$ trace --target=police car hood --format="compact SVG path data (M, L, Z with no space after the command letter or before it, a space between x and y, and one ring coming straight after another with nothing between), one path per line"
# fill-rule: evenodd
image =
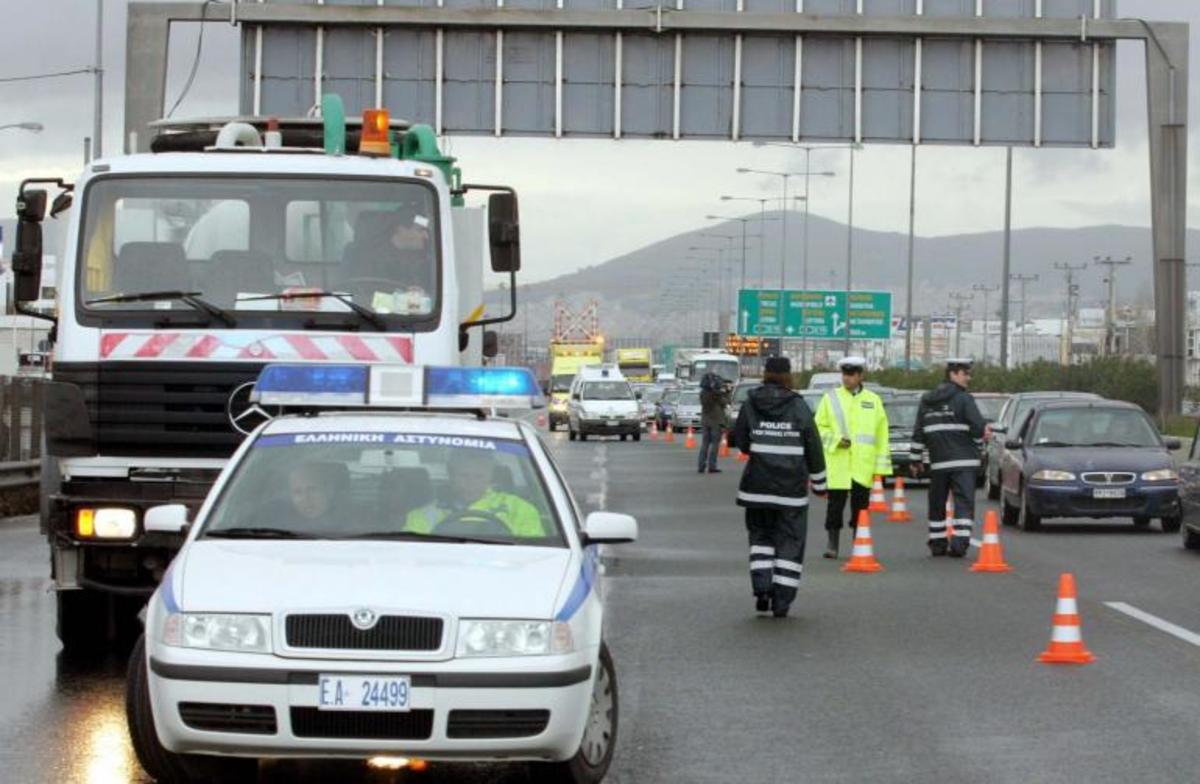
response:
M569 586L564 586L572 554L568 548L381 541L249 541L197 540L187 547L183 561L173 566L170 575L178 604L183 611L271 613L305 610L369 608L447 614L454 616L551 619Z

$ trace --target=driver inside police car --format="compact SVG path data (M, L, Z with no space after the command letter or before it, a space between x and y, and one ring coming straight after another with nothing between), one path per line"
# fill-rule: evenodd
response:
M447 464L450 492L448 501L434 503L412 511L407 516L405 530L418 533L437 533L436 528L444 523L454 523L456 531L469 530L474 524L483 529L487 522L500 522L515 538L535 538L546 536L538 509L521 497L496 486L495 475L498 464L492 451L472 448L456 448L451 454Z
M288 473L287 487L291 516L289 521L296 527L308 531L318 531L331 525L332 512L336 505L339 487L339 477L347 477L344 465L307 461L294 466Z

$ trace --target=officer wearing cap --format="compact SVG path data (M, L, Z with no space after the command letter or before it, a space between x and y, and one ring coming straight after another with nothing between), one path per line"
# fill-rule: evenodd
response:
M892 474L888 420L881 398L863 385L866 359L860 356L848 356L837 364L842 373L842 386L826 392L817 408L816 423L821 435L828 477L829 496L825 525L829 541L823 557L834 558L838 556L840 532L843 527L846 501L850 501L852 527L856 529L860 513L869 508L870 494L874 478Z
M942 384L922 397L918 409L913 439L914 463L910 470L918 472L916 462L923 459L927 462L931 480L928 496L929 518L929 547L933 556L963 557L968 552L973 526L976 479L981 463L977 440L985 437L989 429L973 398L967 391L972 376L973 360L969 358L952 358L947 361L946 377ZM946 500L952 491L954 499L954 520L946 521Z
M820 440L808 406L792 389L791 365L787 357L771 357L766 362L762 385L751 390L739 413L733 432L734 444L749 457L739 487L736 503L744 508L749 540L750 574L758 612L772 611L775 617L786 617L801 581L807 529L808 488L811 481L813 492L825 493L825 466Z

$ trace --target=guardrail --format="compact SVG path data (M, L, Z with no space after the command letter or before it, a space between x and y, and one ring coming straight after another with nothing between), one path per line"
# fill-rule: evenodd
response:
M16 376L2 376L0 380L0 493L9 493L37 486L39 481L43 418L43 387L41 379Z

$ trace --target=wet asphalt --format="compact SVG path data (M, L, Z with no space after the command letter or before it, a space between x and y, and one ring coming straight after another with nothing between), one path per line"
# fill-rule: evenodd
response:
M1119 601L1193 632L1200 632L1200 554L1183 550L1179 536L1135 530L1129 521L1049 523L1042 534L1002 530L1010 575L971 575L968 562L927 557L922 524L875 523L876 552L886 571L873 575L841 574L836 563L821 559L823 503L813 504L804 581L792 617L781 621L754 615L740 511L732 504L740 465L726 458L720 475L697 475L694 454L677 443L568 442L562 433L546 436L582 507L636 514L642 527L639 542L607 551L607 636L618 668L622 725L609 783L647 782L1196 782L1200 741L1200 648L1106 606ZM31 517L0 522L0 782L111 784L146 781L130 749L123 715L125 651L83 661L64 658L55 639L46 547ZM324 765L267 762L259 770L262 782L526 782L520 767L435 766L423 774L368 771L359 762ZM1050 667L1033 661L1048 643L1058 575L1069 570L1078 576L1084 639L1099 661L1086 667ZM924 515L924 491L910 491L914 516Z

